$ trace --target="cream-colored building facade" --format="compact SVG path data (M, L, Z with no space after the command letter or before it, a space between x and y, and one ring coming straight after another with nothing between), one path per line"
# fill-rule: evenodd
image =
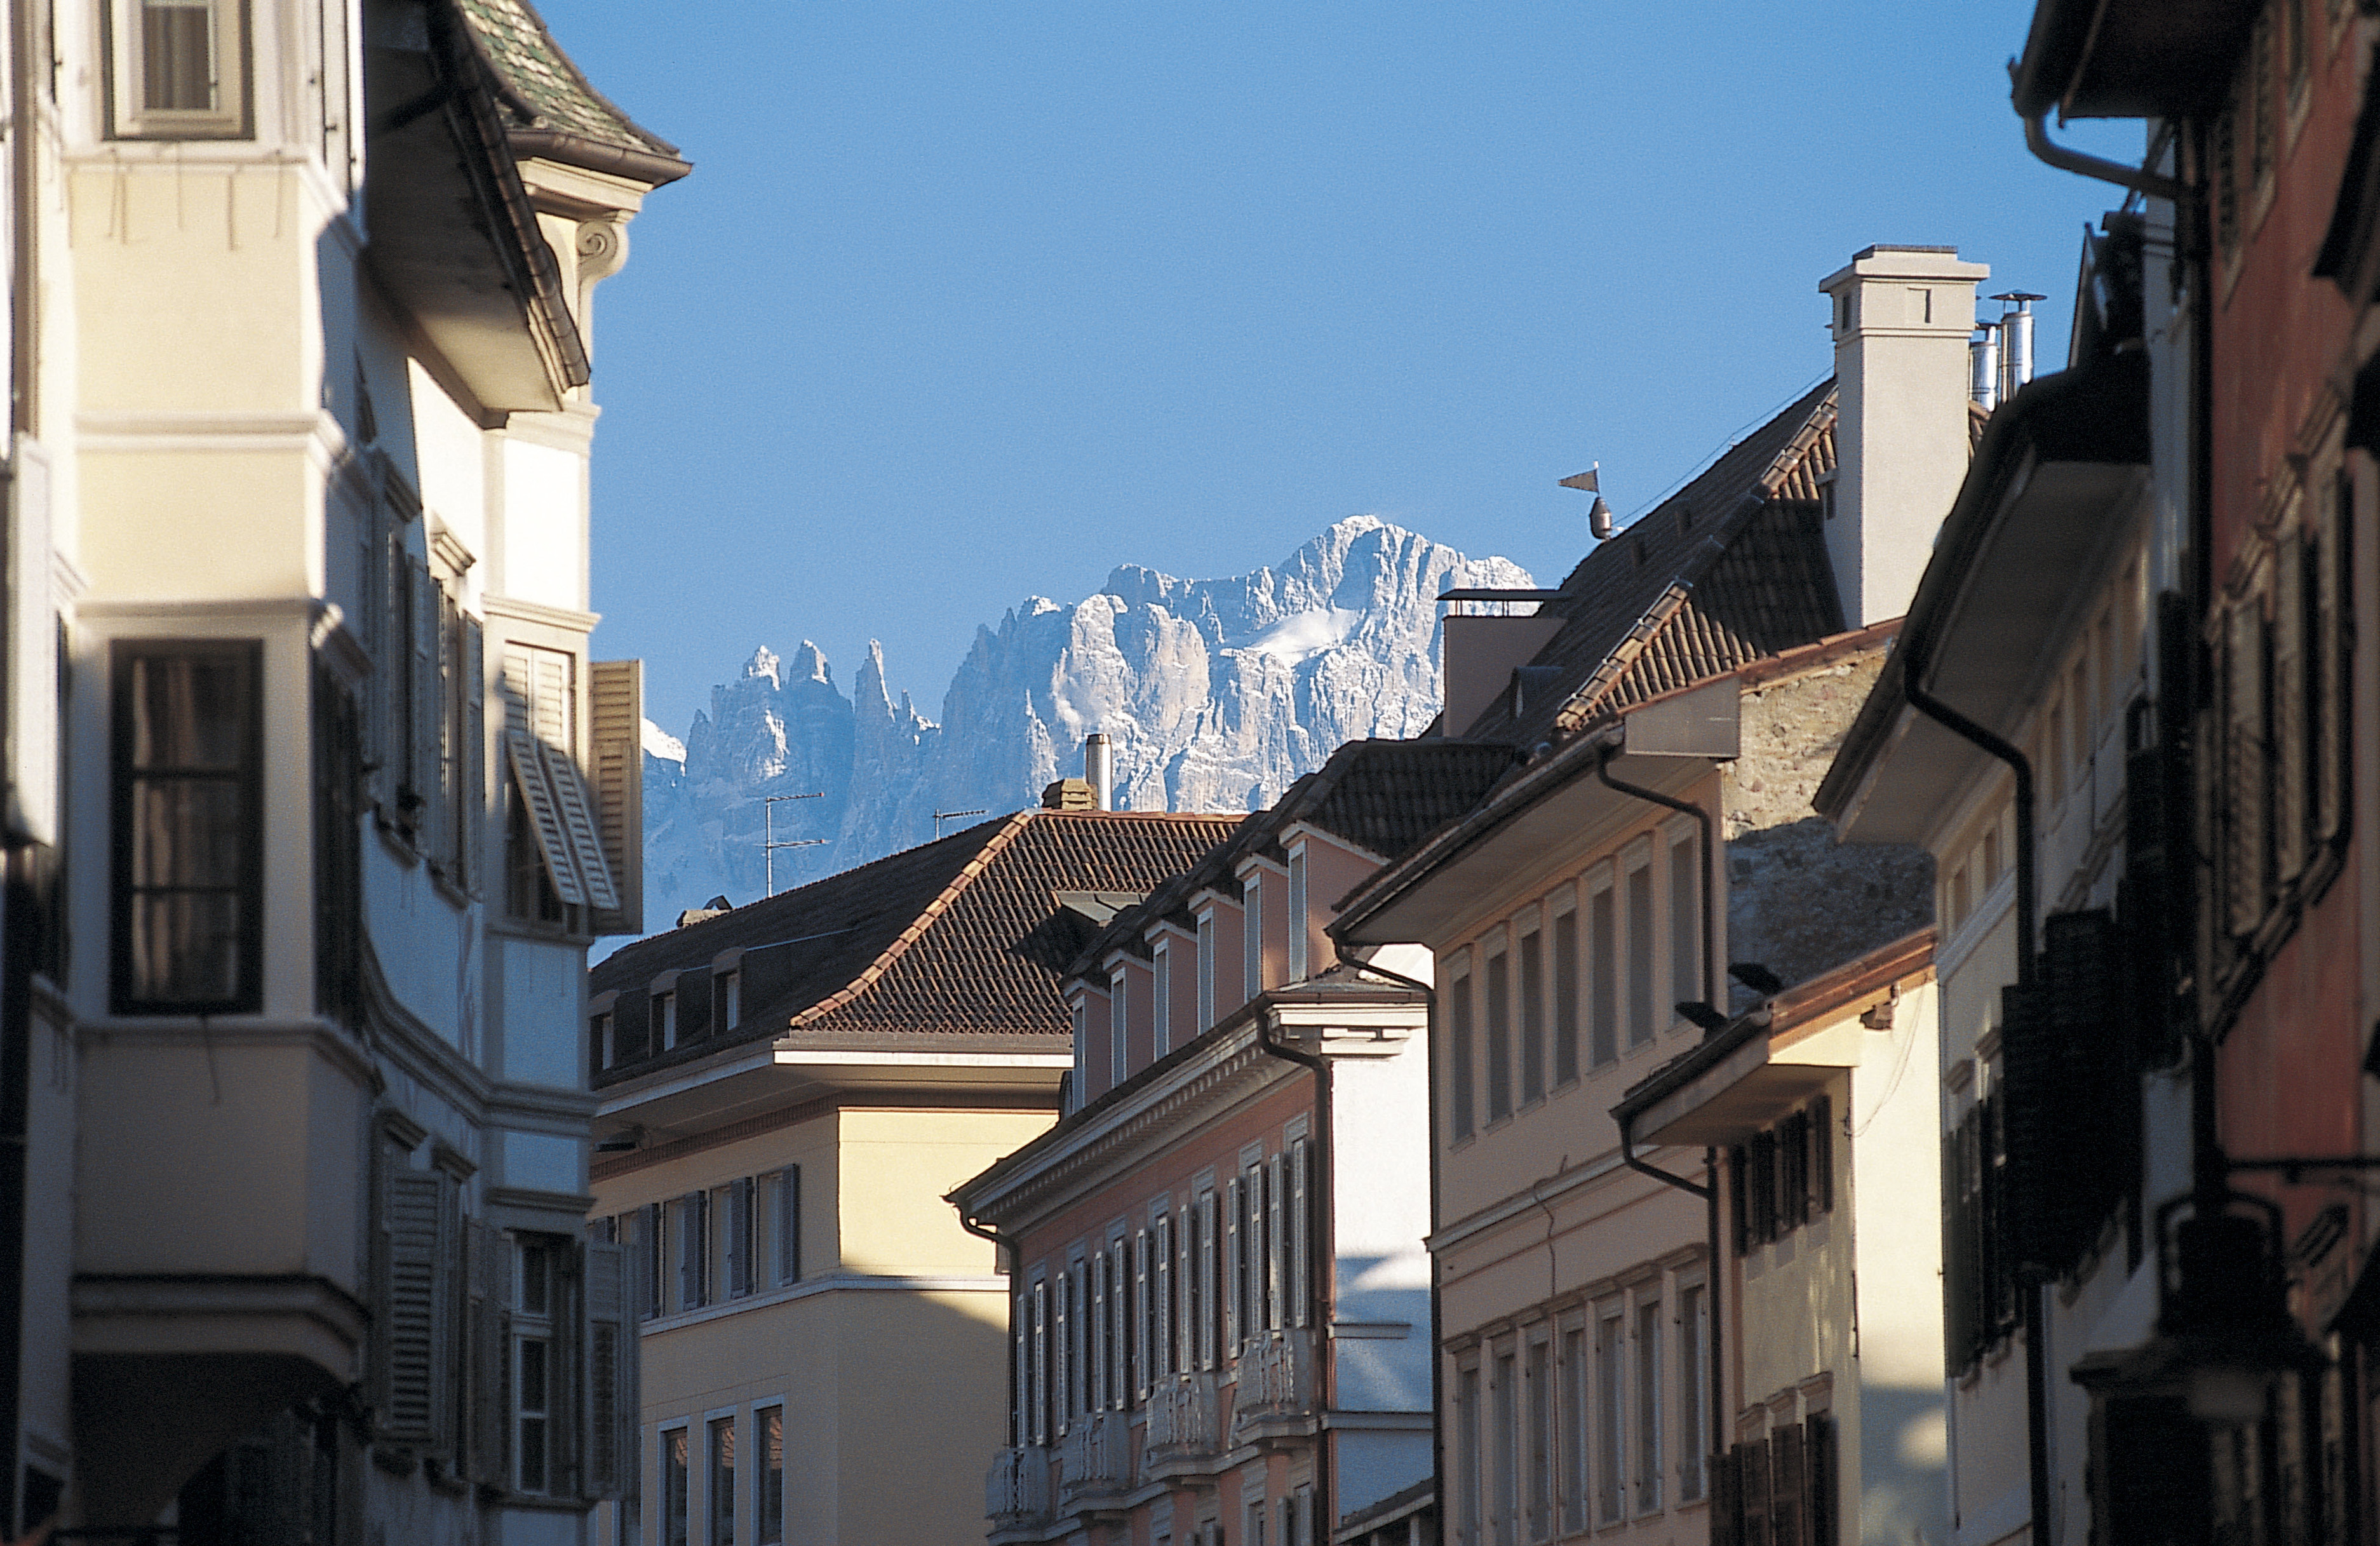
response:
M965 1229L943 1195L1049 1128L1075 1056L1062 969L1119 907L1191 866L1234 825L1230 818L1047 809L1014 813L783 895L707 917L624 948L593 970L588 1030L599 1092L595 1230L628 1254L631 1313L641 1329L639 1496L598 1519L600 1537L623 1546L828 1546L893 1541L958 1545L982 1539L983 1467L1007 1430L1009 1280L990 1241Z
M78 6L10 6L13 413L9 461L11 840L47 930L7 959L7 1055L24 1072L23 1302L7 1417L6 1537L32 1525L175 1529L186 1546L302 1519L317 1541L577 1541L591 1501L620 1487L618 1257L582 1244L589 1119L577 1005L589 941L637 928L637 666L590 660L588 560L590 303L646 194L689 167L593 91L520 0L392 0L355 5L110 0Z

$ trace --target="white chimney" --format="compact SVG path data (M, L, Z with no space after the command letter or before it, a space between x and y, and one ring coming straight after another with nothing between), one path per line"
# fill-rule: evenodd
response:
M1970 339L1975 329L1975 291L1989 267L1959 261L1955 248L1877 246L1867 248L1818 286L1831 298L1839 412L1836 429L1837 481L1826 535L1846 625L1855 628L1905 615L1942 521L1955 498L1969 460Z
M1103 733L1092 733L1085 739L1085 778L1092 785L1095 810L1105 811L1113 810L1112 774L1109 737Z

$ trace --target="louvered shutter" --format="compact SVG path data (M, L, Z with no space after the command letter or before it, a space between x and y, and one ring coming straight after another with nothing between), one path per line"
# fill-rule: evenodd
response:
M600 910L594 925L598 934L640 934L643 925L642 910L641 697L642 662L630 660L590 663L590 766L600 846L617 892L615 905Z
M1712 1473L1708 1531L1710 1546L1742 1546L1742 1509L1740 1478L1740 1455L1734 1450L1724 1450L1715 1455Z
M1744 1546L1771 1546L1773 1526L1771 1495L1770 1450L1767 1442L1755 1439L1736 1446L1742 1503L1742 1540Z
M1086 1352L1084 1381L1086 1398L1083 1404L1087 1410L1099 1410L1105 1406L1110 1371L1107 1361L1105 1337L1110 1307L1107 1290L1105 1256L1102 1252L1089 1258L1084 1341Z
M640 1210L639 1254L642 1265L639 1274L640 1313L645 1318L656 1317L664 1312L666 1271L665 1209L661 1203L651 1203Z
M423 564L408 555L405 561L406 655L401 681L407 699L405 709L406 744L401 753L405 782L414 800L404 809L403 817L418 841L427 843L434 833L440 722L437 700L437 606L435 583Z
M2225 642L2224 754L2217 806L2223 839L2223 891L2228 926L2235 935L2252 932L2263 918L2265 800L2264 791L2265 741L2263 696L2264 653L2261 615L2252 598L2229 610Z
M798 1282L801 1275L801 1238L800 1171L797 1165L780 1171L777 1193L777 1236L778 1245L777 1281L781 1285Z
M1292 1273L1288 1265L1290 1221L1292 1217L1285 1181L1286 1156L1277 1154L1265 1163L1264 1175L1266 1270L1261 1286L1266 1299L1265 1326L1275 1330L1292 1323L1287 1299Z
M510 1352L511 1246L504 1231L476 1223L469 1231L468 1266L472 1284L470 1377L473 1418L468 1459L470 1479L488 1487L509 1488L512 1415Z
M684 1195L680 1207L679 1256L680 1309L701 1308L707 1301L705 1282L709 1239L708 1194L698 1191Z
M1975 1264L1972 1243L1974 1202L1968 1179L1976 1115L1971 1111L1941 1142L1945 1372L1955 1379L1972 1360L1976 1352Z
M2293 529L2284 534L2277 554L2271 637L2273 641L2271 725L2272 740L2271 838L2275 881L2286 883L2303 870L2308 833L2306 729L2308 684L2307 676L2304 552L2299 533Z
M1202 1193L1196 1201L1196 1260L1185 1261L1184 1266L1198 1276L1197 1297L1200 1308L1196 1317L1195 1338L1198 1369L1213 1369L1217 1366L1223 1298L1220 1266L1223 1255L1219 1247L1220 1211L1217 1193ZM1185 1360L1190 1350L1185 1338Z
M2353 717L2349 641L2351 614L2349 606L2352 483L2350 474L2338 473L2323 506L2316 538L2312 587L2309 651L2314 672L2316 699L2310 717L2313 831L2319 842L2335 842L2344 830L2346 761L2350 747L2345 731Z
M1134 1322L1127 1352L1127 1401L1144 1399L1152 1381L1151 1363L1155 1352L1154 1320L1151 1311L1149 1271L1151 1242L1149 1230L1138 1230L1131 1242L1132 1297L1131 1311Z
M1840 1516L1836 1421L1829 1411L1813 1414L1806 1421L1806 1491L1808 1502L1805 1539L1808 1546L1839 1546Z
M726 1287L728 1296L740 1296L751 1293L755 1280L752 1259L753 1179L738 1178L729 1184L730 1214L726 1236L728 1282Z
M1810 1151L1811 1211L1814 1218L1830 1214L1835 1205L1834 1146L1835 1137L1830 1097L1821 1094L1811 1108Z
M517 730L506 732L506 749L518 796L524 802L544 863L557 896L567 906L587 906L587 893L580 882L570 836L550 785L544 748L537 740Z
M396 1170L386 1175L384 1187L382 1322L379 1334L380 1368L377 1430L390 1440L428 1447L440 1441L440 1265L444 1239L445 1178L440 1173Z
M1233 1175L1227 1180L1224 1250L1224 1273L1227 1283L1221 1336L1223 1356L1230 1357L1240 1345L1246 1325L1245 1302L1247 1296L1246 1232L1243 1226L1245 1192L1241 1176Z
M1312 1185L1312 1140L1302 1138L1293 1143L1291 1152L1291 1203L1288 1224L1292 1235L1291 1321L1298 1327L1311 1324L1315 1294L1313 1274L1317 1217Z
M572 755L566 749L541 742L538 746L552 798L587 905L601 912L617 910L622 905L596 828L593 806Z
M584 1298L585 1308L584 1364L587 1374L583 1453L587 1455L583 1495L592 1498L616 1499L632 1486L637 1415L632 1394L637 1348L625 1314L625 1252L619 1246L590 1241L585 1248Z
M484 628L479 618L462 613L459 632L462 724L458 732L458 757L461 785L458 800L460 827L455 845L456 882L466 892L476 895L483 879L483 834L487 820Z
M1803 1427L1797 1423L1773 1430L1769 1439L1772 1525L1771 1546L1804 1546L1803 1527L1806 1478Z
M1159 1379L1175 1371L1176 1318L1172 1311L1173 1259L1172 1216L1169 1211L1157 1219L1148 1239L1154 1257L1147 1265L1149 1283L1148 1317L1151 1333L1148 1339L1147 1383L1153 1388Z

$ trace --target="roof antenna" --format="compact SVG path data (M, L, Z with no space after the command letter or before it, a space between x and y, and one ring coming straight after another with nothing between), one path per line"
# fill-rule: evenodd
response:
M1612 511L1599 492L1599 461L1592 463L1589 470L1560 481L1560 486L1595 493L1595 498L1589 511L1589 523L1592 535L1597 542L1609 540L1613 534L1615 528Z

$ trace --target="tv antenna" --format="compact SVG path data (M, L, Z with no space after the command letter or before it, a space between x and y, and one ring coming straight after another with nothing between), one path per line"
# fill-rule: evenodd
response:
M941 825L944 821L986 814L988 810L980 808L972 810L937 811L932 814L935 824L935 837L938 841L941 834Z
M822 839L777 841L773 837L773 806L782 802L823 797L823 791L764 797L764 861L767 867L766 895L774 896L773 864L775 852L780 849L825 845L829 840Z

